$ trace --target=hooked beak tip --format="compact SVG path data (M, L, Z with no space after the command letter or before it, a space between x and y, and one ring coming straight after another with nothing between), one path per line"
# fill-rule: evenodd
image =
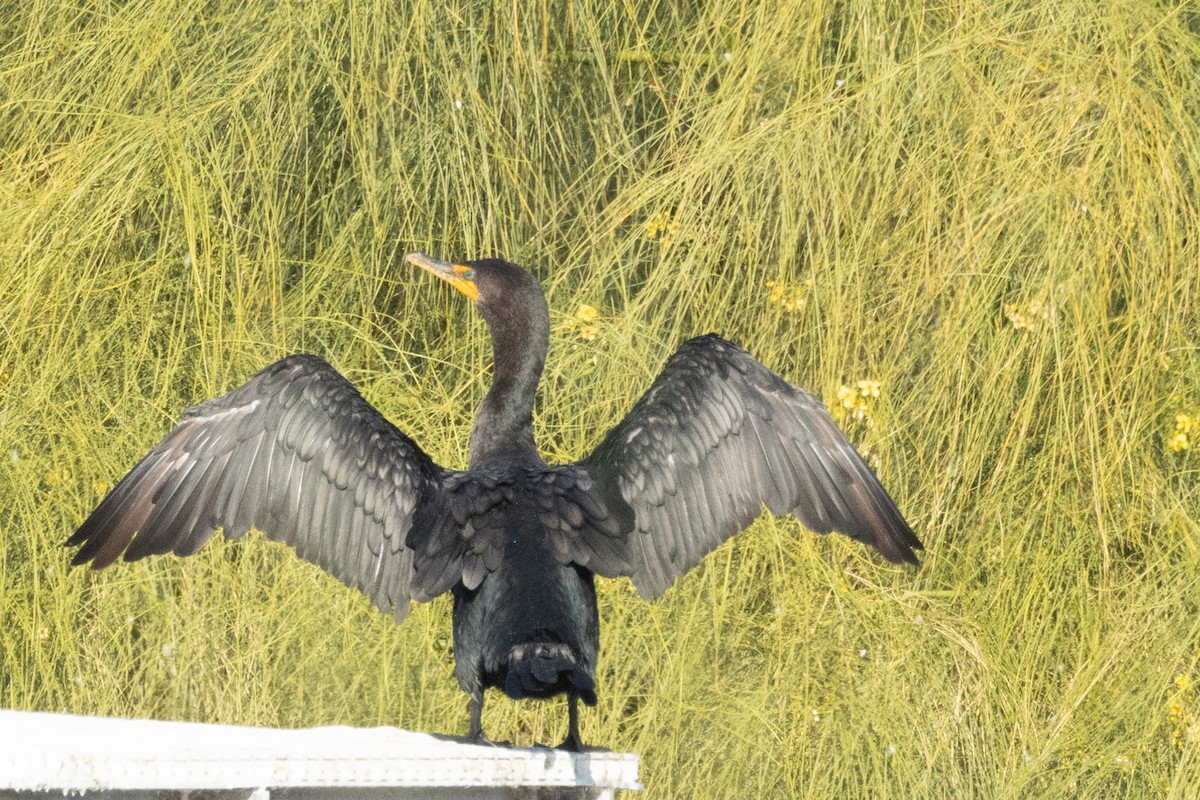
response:
M469 267L434 258L421 252L410 252L405 257L406 262L423 269L449 283L473 302L478 300L478 287L473 280L475 276L474 271Z

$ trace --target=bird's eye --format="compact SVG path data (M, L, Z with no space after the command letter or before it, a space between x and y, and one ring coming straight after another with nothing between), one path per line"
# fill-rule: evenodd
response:
M473 280L476 276L475 270L471 269L467 269L463 274L463 277L467 280Z

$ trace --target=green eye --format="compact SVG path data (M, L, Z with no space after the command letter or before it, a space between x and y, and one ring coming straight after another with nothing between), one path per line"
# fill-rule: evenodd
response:
M473 280L476 276L475 270L471 269L467 269L463 274L463 277L467 280Z

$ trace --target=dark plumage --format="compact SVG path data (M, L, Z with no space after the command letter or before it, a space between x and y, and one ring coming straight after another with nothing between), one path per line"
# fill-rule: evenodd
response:
M470 697L470 738L483 740L481 718L484 688L498 687L514 698L567 694L570 724L565 746L578 749L577 700L594 705L599 629L593 576L629 576L641 595L655 598L723 541L753 522L764 505L777 515L792 512L816 532L839 531L876 547L889 561L915 563L920 543L890 498L818 400L772 373L740 348L711 334L685 342L632 410L585 459L572 464L548 465L539 457L532 434L532 405L548 347L549 315L539 284L520 268L497 259L453 264L412 253L407 260L448 281L471 299L489 325L494 345L494 381L475 418L468 471L443 469L363 399L351 384L319 357L300 355L284 358L225 395L189 410L180 424L121 480L66 543L80 548L72 561L100 567L157 553L192 554L220 528L232 539L255 527L362 592L401 622L410 604L452 590L456 677Z

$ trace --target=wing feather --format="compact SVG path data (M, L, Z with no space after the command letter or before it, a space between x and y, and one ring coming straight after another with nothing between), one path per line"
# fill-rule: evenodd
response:
M233 539L255 526L270 538L291 545L299 555L367 594L379 607L402 620L411 597L431 598L425 588L415 584L413 552L405 546L419 502L432 505L423 518L436 519L448 513L443 481L449 475L363 399L350 383L320 358L304 355L288 357L266 368L230 393L189 410L180 424L121 480L66 543L80 548L72 562L104 567L121 555L131 561L155 553L191 554L201 548L220 527ZM443 546L446 572L462 568L452 544ZM458 537L457 530L441 525L443 538Z
M875 546L889 561L918 563L914 551L923 547L889 495L818 400L768 370L738 346L712 335L689 340L667 363L662 373L629 413L579 465L593 477L607 509L626 507L632 511L632 528L625 535L629 574L641 595L655 597L721 543L750 524L765 506L775 513L793 512L805 525L820 533L837 531Z

